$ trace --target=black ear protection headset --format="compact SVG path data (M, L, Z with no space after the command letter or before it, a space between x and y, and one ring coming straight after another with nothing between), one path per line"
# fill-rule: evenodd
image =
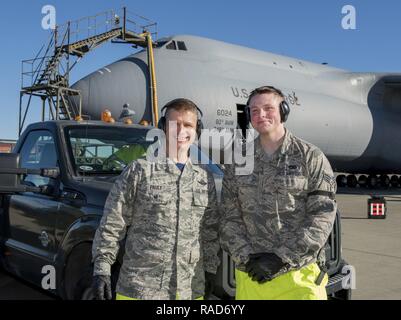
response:
M249 96L245 110L246 119L247 127L249 127L249 124L251 120L250 109L249 104L251 100L251 98L258 94L271 93L275 93L280 96L283 100L280 104L279 106L281 121L282 123L287 121L290 112L290 108L288 104L285 100L285 97L281 90L278 89L272 86L264 86L257 88L252 91Z
M202 121L203 114L201 110L199 109L195 103L188 99L183 98L179 98L171 101L166 104L161 110L162 115L158 122L158 128L166 132L166 126L167 120L166 115L168 111L168 109L178 104L184 104L192 106L196 108L197 112L197 120L196 131L198 138L200 137L201 133L201 131L204 127Z

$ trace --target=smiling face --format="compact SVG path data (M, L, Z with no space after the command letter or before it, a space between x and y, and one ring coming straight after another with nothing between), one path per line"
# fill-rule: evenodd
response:
M178 110L172 109L168 111L166 117L167 123L166 127L166 131L167 145L171 147L176 145L177 153L187 152L192 143L195 141L196 136L197 118L197 114L190 110Z
M279 107L282 100L282 98L276 94L272 93L261 93L263 94L258 94L251 98L249 105L252 127L261 134L272 134L279 131L283 129L283 123L281 122L280 109Z

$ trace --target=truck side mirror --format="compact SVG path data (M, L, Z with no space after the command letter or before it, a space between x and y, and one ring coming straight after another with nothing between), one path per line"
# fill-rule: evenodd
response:
M20 155L16 153L0 153L0 194L15 193L24 191L24 186L21 186L20 181L20 175L18 174L18 170L20 167Z
M30 186L25 184L21 184L21 175L26 174L34 174L55 179L59 177L60 173L59 168L28 169L20 168L20 155L16 153L0 153L0 194L11 194L19 192L29 192L48 193L48 189L44 186L38 187Z

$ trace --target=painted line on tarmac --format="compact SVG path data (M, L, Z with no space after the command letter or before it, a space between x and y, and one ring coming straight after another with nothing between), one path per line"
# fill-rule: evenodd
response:
M401 257L397 256L389 255L378 253L371 252L355 249L347 248L343 247L343 250L346 250L356 252L372 255L384 257L393 258L401 260Z

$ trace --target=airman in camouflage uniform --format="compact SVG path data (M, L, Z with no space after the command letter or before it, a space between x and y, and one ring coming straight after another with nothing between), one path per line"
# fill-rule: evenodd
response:
M288 130L284 128L281 143L274 153L269 155L261 145L261 134L255 141L254 171L251 175L236 176L234 166L227 166L223 181L223 193L222 197L224 213L221 226L221 242L223 249L228 251L236 264L237 292L237 299L284 299L325 298L324 284L327 283L327 275L320 288L313 283L320 271L315 263L319 252L327 240L334 222L336 211L336 204L334 198L336 187L333 171L324 154L316 147L292 135ZM260 277L253 271L249 271L250 260L261 253L275 261L277 268L269 273ZM312 280L305 284L297 280L297 271L299 278L307 279L305 275L312 274ZM277 95L274 90L255 94L270 96ZM307 294L302 293L301 287L310 289ZM256 128L265 122L255 123ZM250 280L250 278L257 279L260 283Z
M217 206L216 191L213 176L201 166L193 164L189 158L181 171L170 157L151 162L141 158L127 166L113 187L107 199L102 220L95 236L93 247L94 275L110 275L111 266L115 261L119 248L118 244L126 235L125 254L118 281L116 291L120 296L137 299L195 299L203 296L205 289L205 271L215 275L220 261L217 254L220 248L218 237L219 217ZM178 109L176 113L188 111Z

